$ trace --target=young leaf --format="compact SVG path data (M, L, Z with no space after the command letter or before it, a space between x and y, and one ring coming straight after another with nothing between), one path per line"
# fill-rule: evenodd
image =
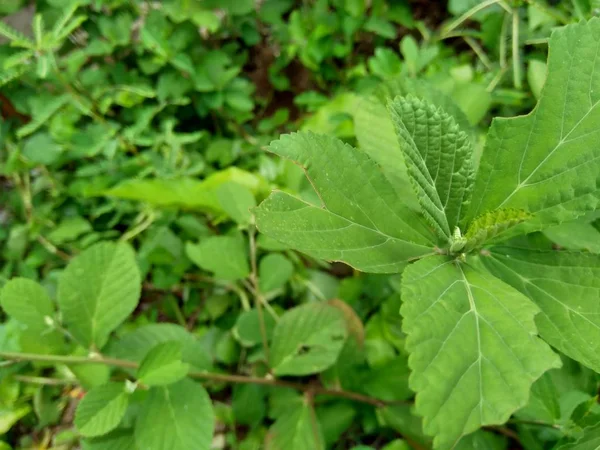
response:
M333 365L343 347L347 336L347 328L344 315L342 311L326 303L313 302L293 308L285 313L277 324L274 330L270 355L270 361L273 372L277 375L306 375L320 372Z
M209 396L201 385L188 379L184 379L166 387L152 387L143 405L135 425L135 440L138 448L149 450L210 450L215 420L214 414Z
M289 408L279 416L269 430L265 440L265 450L324 450L325 446L320 425L317 421L311 406L304 403L302 403L293 407Z
M503 246L490 248L490 257L482 256L481 260L491 273L513 286L537 304L541 311L536 317L536 323L541 336L550 344L568 356L600 373L600 276L600 256L591 254L536 250L532 248L522 248Z
M72 259L59 278L58 287L58 303L65 324L74 337L83 345L99 349L103 347L112 331L122 323L133 311L137 305L141 289L141 279L133 250L128 245L104 242L94 245Z
M409 174L426 217L441 237L450 240L469 202L474 178L472 161L473 153L469 136L460 130L454 119L442 110L412 96L397 98L388 105L408 170Z
M506 230L528 219L532 216L525 211L513 209L500 209L486 213L469 224L465 238L465 251L470 251L480 246L489 241Z
M197 245L190 242L186 243L186 253L191 260L200 267L206 270L214 273L216 278L227 280L236 280L246 278L250 272L247 247L243 237L239 236L214 236L201 240Z
M569 25L554 32L549 43L548 76L537 107L527 116L494 119L487 138L480 165L471 206L467 218L471 220L487 212L500 208L515 208L533 213L534 217L523 224L513 228L506 236L542 228L551 224L572 219L590 210L597 208L600 203L597 175L600 171L600 155L597 144L600 133L600 67L596 62L599 45L600 19L595 18L587 22Z
M79 404L77 408L74 422L78 430L83 436L90 437L103 435L116 428L125 414L128 404L128 394L123 383L109 383L90 390Z
M264 292L268 292L282 287L292 277L294 270L294 266L285 256L275 253L270 253L261 259L259 266L259 282L260 290Z
M142 361L137 372L137 377L144 385L151 386L158 386L171 384L179 380L187 375L190 365L182 362L182 352L183 344L177 341L167 341L156 346L149 351Z
M43 332L50 329L51 322L54 318L55 314L55 308L45 289L35 281L23 278L12 278L0 291L0 304L6 313L33 331Z
M216 193L217 197L222 208L234 221L241 225L248 225L251 220L252 214L250 210L256 206L255 198L251 191L246 187L234 182L226 182L217 188Z
M303 168L323 204L318 207L281 192L275 192L257 208L256 213L258 228L266 234L295 248L318 258L343 261L362 271L387 273L399 271L411 260L432 252L435 240L419 216L405 206L379 168L363 153L337 139L308 132L302 132L283 136L271 144L270 150L279 155L297 161Z
M539 309L519 292L497 279L478 272L466 264L439 256L424 259L408 267L403 274L402 297L403 328L407 335L406 348L411 353L409 363L411 368L410 387L417 393L416 409L424 418L424 432L434 436L435 448L450 448L462 437L485 425L504 423L512 413L526 404L532 383L550 368L560 366L560 360L545 343L537 337L533 318Z
M582 250L597 254L600 254L600 230L590 223L582 220L576 220L545 229L543 232L546 237L556 244L563 248L571 250Z

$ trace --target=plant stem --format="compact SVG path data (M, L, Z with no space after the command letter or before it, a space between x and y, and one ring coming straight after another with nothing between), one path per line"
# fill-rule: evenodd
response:
M249 384L255 384L294 389L303 392L311 390L316 395L337 397L367 404L377 407L400 403L402 402L388 402L359 393L337 389L329 389L325 387L286 381L268 377L264 378L241 375L214 373L199 371L193 371L187 374L190 378L226 383ZM10 352L0 352L0 358L10 361L33 362L42 362L71 365L100 364L127 369L137 369L139 364L132 361L104 357L99 355L86 357L74 356L50 355Z
M257 264L256 229L254 225L251 225L249 231L250 258L251 264L251 270L250 279L253 289L255 304L257 311L262 342L265 354L265 357L268 362L270 358L267 335L263 309L262 308L264 303L266 303L264 297L260 291Z
M13 379L17 381L26 383L43 385L52 386L68 386L72 385L77 384L77 380L71 380L52 378L31 376L19 375L14 375Z
M501 2L501 0L486 0L475 6L460 16L454 21L452 22L442 31L441 36L443 37L458 27L467 20L480 11L488 7Z
M518 8L514 8L512 18L512 48L513 70L513 81L515 89L522 89L521 71L519 49L519 13Z
M556 429L561 429L562 427L560 425L541 421L535 420L510 419L507 423L513 424L528 425L538 426L551 428Z

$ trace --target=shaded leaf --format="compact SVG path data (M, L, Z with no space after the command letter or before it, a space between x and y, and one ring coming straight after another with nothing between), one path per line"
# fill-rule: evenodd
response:
M188 256L193 262L203 269L214 273L216 278L227 280L236 280L246 278L250 272L247 246L243 237L239 236L214 236L203 239L197 245L190 242L186 243L185 249Z
M283 287L293 274L294 270L293 264L283 255L275 253L270 253L261 259L259 265L259 284L261 292L268 292Z
M334 363L342 349L347 335L347 328L343 312L336 308L325 303L312 302L289 310L281 317L274 330L270 355L270 362L274 373L278 375L306 375L323 371Z

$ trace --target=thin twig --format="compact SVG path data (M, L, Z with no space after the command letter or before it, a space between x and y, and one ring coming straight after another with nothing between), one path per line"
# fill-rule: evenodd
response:
M442 31L441 35L445 36L458 27L467 20L482 10L488 7L500 2L502 0L487 0L475 6L460 16L446 27Z
M257 263L256 229L255 226L251 225L249 231L250 260L251 264L251 270L250 279L253 290L259 322L260 332L266 360L269 361L270 359L268 341L264 316L263 309L263 304L266 303L264 298L260 290Z
M202 371L193 371L187 374L190 378L226 383L249 384L255 384L294 389L303 392L310 390L316 395L344 398L378 407L409 402L389 402L355 392L347 391L340 389L329 389L324 387L281 380L270 377L261 378L242 375L214 373ZM38 362L71 365L100 364L127 369L137 369L140 365L133 361L105 357L98 354L88 357L36 354L30 353L0 352L0 358L11 361Z
M53 378L43 377L30 376L20 375L14 375L12 378L17 381L26 383L43 385L54 386L69 386L73 385L78 384L78 380L70 380Z

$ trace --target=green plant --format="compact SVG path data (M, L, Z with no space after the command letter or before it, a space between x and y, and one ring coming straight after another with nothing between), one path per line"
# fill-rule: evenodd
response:
M551 368L561 367L561 359L549 346L599 372L597 350L599 322L596 307L599 291L595 276L600 262L595 254L553 251L548 242L528 234L579 217L598 208L597 178L600 168L596 161L599 80L595 65L600 19L556 30L550 41L548 76L537 107L527 116L510 119L496 119L491 126L476 177L470 138L445 111L414 97L398 97L388 105L402 149L394 157L403 158L420 210L413 210L386 173L396 166L379 168L367 155L332 137L303 133L288 135L270 145L269 151L298 163L304 169L319 199L305 201L283 192L274 193L257 208L257 225L262 232L316 258L342 261L364 272L397 273L403 270L401 311L411 371L410 386L416 392L416 411L424 417L424 432L434 436L435 448L453 448L462 437L483 426L502 424L527 403L532 384Z

